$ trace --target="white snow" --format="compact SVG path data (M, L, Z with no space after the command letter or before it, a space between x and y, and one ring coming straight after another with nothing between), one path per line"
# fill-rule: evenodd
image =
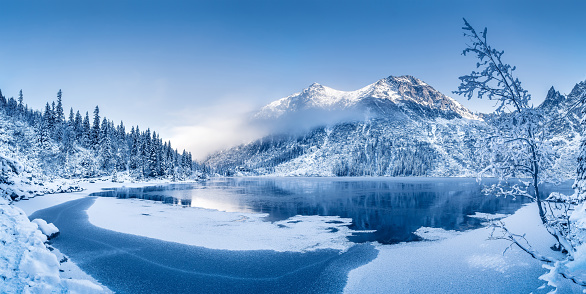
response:
M96 284L95 280L88 280L86 276L77 274L82 280L65 275L66 272L71 272L74 267L70 265L67 266L68 271L63 270L60 262L55 253L51 252L46 244L47 238L38 228L37 224L30 222L22 210L12 205L0 204L0 252L0 289L1 293L109 293L108 289ZM55 227L47 226L52 229Z
M454 99L438 92L422 81L413 77L403 76L398 77L391 77L383 79L357 90L351 91L343 91L335 89L315 83L302 91L272 102L262 108L254 117L268 119L277 118L290 111L295 111L303 109L316 108L331 110L348 108L355 105L363 99L367 97L371 97L389 100L399 104L402 100L409 100L433 108L439 108L443 110L449 109L456 112L466 119L475 120L483 120L475 115ZM402 93L408 85L413 86L423 86L424 89L438 93L440 100L436 101L430 98L426 100L421 96L416 99Z
M105 187L122 186L143 186L148 185L143 183L138 184L128 184L113 183L104 178L90 180L97 183L91 183L87 180L79 181L62 180L44 183L44 191L64 191L61 187L78 186L84 187L86 190L82 192L50 194L42 195L26 200L22 200L9 205L7 201L0 202L0 247L0 279L4 282L0 284L0 293L112 293L109 289L101 285L93 278L85 273L74 263L56 249L46 244L47 236L52 236L59 231L57 227L41 219L36 219L31 222L26 217L35 211L87 196L91 192L98 191ZM16 190L22 190L18 186Z
M52 223L47 223L45 220L41 219L35 219L30 222L37 224L42 233L48 238L52 238L54 236L59 233L59 231L56 226Z
M120 199L99 197L94 204L88 210L89 220L93 225L114 231L214 249L239 250L255 250L294 251L302 252L320 249L328 249L345 250L354 245L345 238L355 232L347 227L351 223L351 219L329 216L296 216L279 222L269 222L262 220L267 214L225 212L200 208L173 206L154 201L137 199Z
M499 220L506 217L507 215L498 213L492 214L486 213L476 212L472 215L468 215L468 217L476 218L484 220L492 221L493 220Z
M379 254L375 260L350 272L344 293L518 293L522 292L545 293L553 289L548 287L541 292L537 289L543 283L536 279L547 271L542 268L542 263L535 260L526 253L512 246L504 253L511 243L503 240L487 240L492 230L487 227L466 232L437 241L428 242L405 243L394 245L378 245ZM555 242L540 224L536 204L529 204L513 215L503 219L510 231L520 233L527 233L527 237L537 250L546 250ZM581 288L567 281L561 281L558 290L562 293L582 293Z
M100 191L105 188L128 187L142 187L161 184L168 182L162 181L153 181L146 183L141 182L137 183L115 183L110 181L108 177L105 177L100 179L85 180L77 181L76 184L84 191L77 192L41 195L27 200L22 200L14 203L14 205L22 209L27 215L31 215L37 211L73 200L79 199L87 196L92 193Z
M104 289L101 287L87 280L71 279L67 279L63 281L67 287L69 293L73 294L77 293L81 294L104 293Z
M459 232L451 230L446 230L439 228L425 227L421 227L414 232L414 234L420 237L425 240L431 241L435 241L449 238L460 234Z
M522 289L529 289L535 293L551 291L551 287L538 288L542 283L537 278L547 272L540 263L513 246L503 253L510 244L502 240L487 240L491 231L489 227L461 233L433 228L422 227L416 233L425 239L434 241L385 245L375 244L380 253L375 260L350 272L344 293L401 293L458 292L462 293L481 292L518 292ZM345 238L353 233L347 226L352 220L337 217L297 216L282 221L271 223L263 220L264 214L228 212L206 209L176 206L141 199L122 199L98 197L94 205L88 209L89 220L94 225L115 231L214 249L241 250L310 251L323 248L345 250L354 244ZM62 258L57 251L57 258L33 250L20 258L26 271L47 273L41 278L36 279L46 286L67 287L72 293L79 287L78 293L99 293L95 281L80 271L66 269L75 265L70 262L59 264L56 260ZM530 204L503 220L512 232L527 233L527 238L538 252L548 250L554 241L537 220L536 204ZM59 197L72 197L68 193L38 197L27 201L30 209L35 210L61 201ZM581 292L580 288L560 279L555 281L561 293ZM125 184L99 182L94 184L82 183L88 190L95 191L103 187L129 185ZM475 214L471 216L489 220L501 219L504 215ZM53 273L60 267L66 271L60 276ZM46 237L35 229L42 241ZM72 277L73 281L64 278L64 273ZM92 283L77 281L88 278ZM495 279L502 282L494 286ZM86 195L89 191L75 194Z

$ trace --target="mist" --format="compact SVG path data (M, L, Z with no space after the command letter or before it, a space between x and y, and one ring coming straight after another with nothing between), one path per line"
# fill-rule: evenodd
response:
M181 125L171 127L168 131L171 142L175 145L192 152L193 158L200 161L206 158L210 154L231 147L241 144L250 142L267 135L266 131L259 127L251 123L250 118L253 113L249 110L251 106L241 105L238 107L218 107L206 108L192 115L193 122Z
M277 118L269 119L258 119L251 122L251 125L265 133L276 134L300 134L305 133L316 127L334 125L341 122L355 121L364 120L369 118L369 114L355 109L332 110L318 109L305 109L299 111L287 113Z
M174 145L191 151L195 160L203 160L210 154L242 144L249 143L268 135L277 134L299 135L307 132L316 127L333 125L342 122L365 120L370 117L370 113L354 109L336 110L308 109L284 114L278 118L264 119L254 118L254 114L261 108L254 109L249 105L228 108L220 107L207 108L193 115L198 120L192 123L171 127L168 132Z

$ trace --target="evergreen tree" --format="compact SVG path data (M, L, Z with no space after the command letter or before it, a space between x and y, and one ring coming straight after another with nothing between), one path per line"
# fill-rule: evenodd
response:
M39 140L38 140L42 148L44 148L48 147L48 145L50 138L50 123L52 120L52 111L49 105L49 103L46 103L46 105L42 120L40 121L39 128Z
M68 125L73 127L75 124L75 117L74 113L73 108L70 108L70 111L68 121Z
M149 157L151 149L151 140L150 129L147 129L141 137L142 137L141 148L141 152L140 156L141 160L142 174L143 177L148 177L152 173L150 169L151 165L149 163Z
M119 171L128 171L131 176L142 178L166 177L173 179L181 179L190 174L193 167L191 160L191 153L184 151L182 156L176 149L171 148L171 142L164 142L157 133L148 129L142 134L138 126L134 127L127 134L123 121L118 125L105 118L100 121L99 107L95 107L93 124L92 126L88 111L83 118L79 111L70 108L69 115L66 119L63 111L62 96L62 91L58 90L56 102L47 102L43 111L33 111L23 104L22 90L17 101L13 97L6 99L0 91L0 110L10 117L32 125L35 129L36 143L40 148L41 167L52 176L71 177L81 176L112 175Z
M56 120L55 119L55 102L52 102L50 110L50 114L48 117L48 122L50 133L53 134L55 133Z
M64 127L64 111L62 105L62 93L60 89L57 95L57 103L55 107L54 114L54 136L57 141L61 141L63 139Z
M83 120L81 115L79 111L77 111L75 117L74 128L76 136L76 141L80 143L81 145L81 138L83 130Z
M100 135L100 139L98 152L101 162L101 169L106 170L104 171L109 172L114 168L115 168L114 163L114 154L112 145L112 141L110 137L110 128L108 122L106 118L104 118L102 124Z
M132 171L136 171L139 169L140 165L140 161L139 157L141 152L140 151L140 145L139 134L140 132L138 126L136 129L132 126L130 135L131 141L129 164L129 169Z
M94 116L91 134L90 141L91 139L91 147L97 149L99 143L100 135L100 121L99 108L100 107L96 106L94 112Z
M0 107L4 108L5 107L7 102L5 97L3 95L1 89L0 91Z
M43 115L43 119L48 128L49 128L50 130L53 119L53 113L50 106L48 102L47 101L45 108L44 114Z
M91 146L91 141L92 133L90 125L89 115L87 111L86 113L82 123L81 141L81 145L86 148L92 147Z
M57 125L61 124L64 120L64 112L62 104L62 93L61 89L60 89L57 94L57 104L55 108L55 122Z
M23 101L23 97L22 88L19 92L18 103L18 109L20 113L21 111L21 114L24 110Z

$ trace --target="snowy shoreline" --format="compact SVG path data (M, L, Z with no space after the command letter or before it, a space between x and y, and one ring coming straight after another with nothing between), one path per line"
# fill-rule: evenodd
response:
M441 237L433 241L414 242L391 245L375 244L380 254L372 262L350 271L344 293L393 293L438 291L443 292L524 292L545 293L551 289L537 278L546 272L539 263L525 253L513 247L503 254L509 243L501 240L487 240L490 234L490 227L458 233L434 232ZM295 217L284 221L272 223L261 220L264 214L223 212L215 210L175 206L147 200L98 197L95 203L87 211L90 222L95 226L124 233L215 249L242 250L267 249L277 251L295 251L302 252L328 248L344 251L353 245L346 237L353 233L347 226L351 220L334 217ZM38 210L87 196L104 188L157 185L163 183L126 183L99 182L81 184L86 190L81 192L47 195L15 203L29 215ZM503 220L511 230L528 233L528 238L546 251L553 241L538 222L535 204L529 204ZM567 284L558 289L564 292L581 293L581 288ZM496 278L507 281L495 286L493 282Z
M43 234L42 229L51 228L51 224L47 224L42 220L29 221L28 217L36 211L64 203L69 201L86 197L91 193L107 188L123 186L144 186L161 184L157 182L143 183L115 183L99 179L93 183L85 181L57 180L47 184L47 189L75 184L85 189L80 192L49 194L24 199L12 203L0 202L0 224L3 228L0 232L0 239L3 245L0 249L0 273L3 283L0 288L0 292L53 293L112 293L109 289L79 268L76 264L47 242L47 236ZM48 235L56 233L51 231Z
M396 245L376 245L380 253L375 260L350 272L344 293L500 293L547 293L553 289L538 277L548 272L542 268L543 264L516 247L509 247L510 242L502 240L489 240L492 228L485 227L446 236L436 241L428 241L394 244ZM555 241L539 222L536 203L529 203L513 214L503 218L503 215L480 215L484 217L501 219L510 231L527 233L526 237L536 249L545 252ZM582 293L582 288L566 280L562 285L558 285L558 293Z

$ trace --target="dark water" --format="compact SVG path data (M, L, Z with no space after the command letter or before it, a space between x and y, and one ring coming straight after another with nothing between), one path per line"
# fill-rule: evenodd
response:
M373 233L362 233L351 237L351 241L357 242L376 241L385 244L420 240L412 233L421 227L430 227L461 231L480 227L482 220L470 217L474 212L512 214L528 200L488 196L481 193L481 185L474 179L450 178L221 178L194 184L177 184L140 188L124 188L96 193L92 195L126 198L139 198L162 201L166 203L230 211L267 213L267 221L283 220L296 215L311 215L338 216L354 220L350 228L357 230L377 230ZM555 191L568 192L569 184L561 187L545 187L544 191Z

